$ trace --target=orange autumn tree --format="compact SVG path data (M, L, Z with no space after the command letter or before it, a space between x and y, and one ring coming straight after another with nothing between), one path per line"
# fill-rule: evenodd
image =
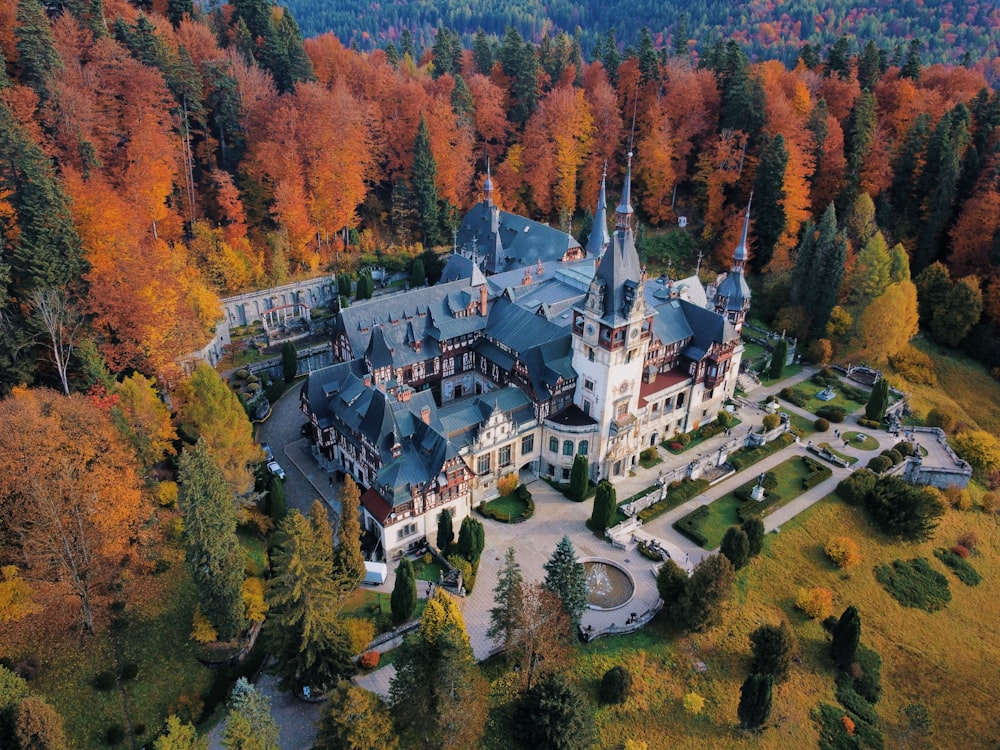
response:
M641 156L636 162L636 177L641 188L642 204L652 224L656 225L674 218L671 202L674 187L677 182L677 158L674 140L668 119L660 113L659 108L653 103L643 119L643 125L636 149Z
M55 585L65 584L79 601L81 624L88 633L95 630L97 612L109 603L112 586L119 581L123 572L140 567L144 526L151 514L151 505L142 492L135 457L122 440L109 412L100 409L78 393L65 397L52 390L16 388L0 405L0 524L3 547L17 551L19 557L31 563L33 576Z
M542 99L526 125L523 141L524 149L524 182L530 188L538 210L546 215L561 211L571 216L577 208L577 185L580 168L590 153L594 132L594 121L582 90L568 87L559 87L551 91Z

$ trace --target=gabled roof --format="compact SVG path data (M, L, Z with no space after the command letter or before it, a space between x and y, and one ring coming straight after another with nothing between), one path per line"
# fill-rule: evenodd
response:
M486 332L489 337L518 353L524 352L531 347L565 335L565 331L559 326L550 322L544 318L509 301L501 298L495 301L490 312Z
M381 325L377 325L372 330L369 344L365 352L365 357L372 368L393 367L393 356L389 346L386 341Z
M715 312L698 306L684 300L678 300L693 333L693 339L692 346L701 351L703 356L711 347L715 343L725 344L739 337L725 316ZM701 358L692 356L692 359Z
M445 283L465 279L470 281L472 287L476 287L486 282L486 278L479 266L474 260L462 253L457 252L450 254L438 283Z
M667 346L689 339L693 336L693 331L679 299L674 299L660 305L656 309L658 314L653 320L653 331L656 337Z

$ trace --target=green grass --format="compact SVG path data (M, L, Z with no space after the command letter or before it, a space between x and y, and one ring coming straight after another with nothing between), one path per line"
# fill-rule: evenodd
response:
M784 410L789 416L789 423L792 429L798 433L801 437L805 437L816 432L814 425L815 420L811 420L796 413L789 410Z
M880 446L879 441L866 433L854 431L841 432L841 437L848 440L851 446L857 449L865 451L877 450ZM864 439L862 441L857 438L860 436Z
M266 542L256 532L245 527L241 527L238 531L238 537L246 556L245 571L248 576L261 577L265 576L269 567L267 556Z
M761 385L767 387L793 377L801 373L802 367L800 364L792 364L786 366L779 378L770 378L766 371L759 373L759 377Z
M436 583L440 581L443 568L437 560L433 558L430 563L425 563L421 558L413 565L417 580L428 581Z
M731 525L740 525L737 510L743 501L730 492L708 505L709 514L698 528L708 541L704 544L705 549L714 549L719 546L726 531ZM769 508L771 513L797 497L804 492L801 483L802 479L810 473L810 469L799 456L788 459L770 470L774 475L777 483L773 490L782 499L777 503Z
M513 495L509 495L499 497L486 503L485 507L497 514L512 521L519 519L527 512L528 506L527 502Z
M859 402L846 398L835 385L834 390L837 396L829 401L823 401L815 397L817 393L823 391L825 387L807 380L796 384L793 388L809 396L808 400L802 408L815 414L818 409L824 406L838 406L844 409L847 414L851 414L864 405L863 401Z

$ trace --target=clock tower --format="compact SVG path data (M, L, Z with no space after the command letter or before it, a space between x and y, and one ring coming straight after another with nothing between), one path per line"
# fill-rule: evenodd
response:
M573 366L578 375L574 397L574 404L598 423L600 437L592 461L597 462L594 473L598 478L622 476L637 462L641 448L636 417L644 361L652 333L652 318L655 312L647 309L644 296L645 272L638 259L632 225L633 211L630 200L632 154L630 151L622 196L616 212L615 230L610 243L596 263L595 272L584 303L573 307ZM604 203L603 181L600 202Z

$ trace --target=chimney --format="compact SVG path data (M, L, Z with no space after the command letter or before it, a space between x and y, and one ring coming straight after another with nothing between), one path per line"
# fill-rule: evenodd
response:
M397 389L396 394L398 402L404 403L409 401L414 390L407 386L404 386Z
M481 316L486 317L488 313L487 302L487 297L488 293L486 283L479 286L480 293L479 304L479 312Z
M430 425L430 408L424 405L421 409L420 414L421 420L426 424Z
M371 373L365 373L363 380L365 387L371 387L372 383L372 377Z

